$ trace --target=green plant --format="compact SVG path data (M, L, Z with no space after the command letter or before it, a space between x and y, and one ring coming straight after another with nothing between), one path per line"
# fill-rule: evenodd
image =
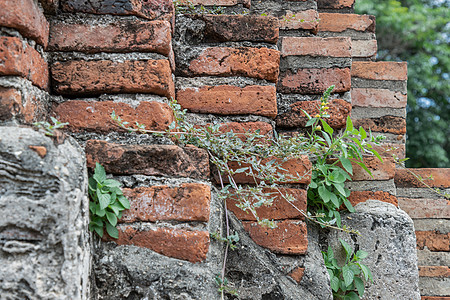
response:
M363 296L365 288L365 281L373 281L372 275L368 267L360 263L360 261L368 256L367 252L359 250L355 253L354 252L348 243L341 239L339 240L345 252L345 261L343 265L339 267L337 260L334 255L333 250L329 246L327 252L322 252L326 268L329 274L334 299L356 300ZM360 278L362 274L364 281Z
M109 235L114 238L118 239L118 231L116 228L117 222L122 216L122 211L130 208L130 204L120 188L120 183L115 180L107 178L104 168L98 162L96 165L93 176L89 178L89 185L88 189L91 200L89 203L90 217L89 231L94 231L101 237L103 236L104 226Z
M54 131L58 129L60 129L69 124L68 122L62 123L55 118L54 117L50 117L53 124L50 123L46 121L42 121L33 123L33 127L34 125L36 127L46 135L49 136L53 136L55 135Z

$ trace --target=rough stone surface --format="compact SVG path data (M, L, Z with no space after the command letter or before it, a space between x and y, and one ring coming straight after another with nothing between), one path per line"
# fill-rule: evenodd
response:
M182 148L172 145L127 145L111 143L104 141L89 140L86 145L87 166L90 168L95 168L95 161L103 165L107 173L118 174L140 174L153 176L192 177L190 178L209 179L209 159L206 151L192 146Z
M156 101L148 102L143 101L135 108L128 104L124 103L109 101L94 102L78 100L70 100L54 106L52 110L53 114L62 122L69 122L68 129L75 132L80 131L108 132L113 131L123 131L120 127L111 120L111 113L114 112L125 121L131 123L127 126L134 127L135 121L145 125L147 130L154 130L163 131L167 129L170 124L174 121L173 113L169 106L165 103L157 102Z
M128 0L113 1L109 0L92 0L88 1L70 0L61 0L62 9L67 12L80 12L98 14L129 15L134 15L148 19L158 19L171 21L174 15L174 8L172 0L148 0L144 1Z
M450 278L441 278L425 277L421 277L419 281L420 283L420 291L422 295L428 295L441 296L441 297L450 295ZM449 300L447 299L443 298L445 299L443 300ZM440 300L439 297L438 300Z
M303 111L306 111L310 116L314 116L319 113L320 100L315 101L300 101L295 103L290 106L291 110L288 112L281 114L277 115L276 122L277 126L282 127L305 127L308 120L306 116ZM326 119L327 123L334 128L341 128L345 127L346 123L347 116L349 116L351 111L351 104L341 99L335 99L330 101L328 113L331 117Z
M337 238L342 238L354 248L366 251L370 254L361 262L369 267L373 275L373 283L367 284L363 299L407 299L420 300L418 281L419 279L417 266L416 243L414 232L413 222L406 213L390 204L374 200L370 200L355 206L356 212L351 214L351 219L343 217L343 223L350 227L358 230L362 235L350 237L348 234L335 231L331 232L328 238L329 243L335 250L335 255L341 257L345 254Z
M49 25L45 17L34 0L2 0L0 3L0 11L2 12L0 15L0 26L11 27L17 29L26 37L32 38L45 47L48 45Z
M15 127L0 127L0 207L5 213L0 221L0 294L2 299L89 299L90 241L87 229L89 214L87 196L87 177L84 158L82 150L72 138L66 138L62 144L55 145L53 140L31 129ZM45 156L36 151L45 148Z
M20 76L27 79L40 88L47 90L49 85L49 74L47 62L44 59L38 52L25 42L23 42L20 38L14 37L0 37L0 75Z
M171 24L166 21L153 21L147 22L126 20L121 21L117 21L94 26L94 25L79 23L68 23L55 21L51 23L50 37L48 49L54 51L78 51L87 53L110 52L155 52L168 56L172 50L171 43Z
M253 85L242 88L235 86L229 86L223 85L221 86L205 86L201 88L187 88L177 91L177 97L178 102L183 108L193 112L222 114L252 114L265 116L273 118L277 115L276 96L276 91L274 86L259 86Z
M98 61L80 61L58 62L54 63L51 67L53 83L53 88L56 93L66 95L98 95L104 93L151 93L163 96L170 97L174 97L174 86L170 64L168 60L127 61L121 62L117 62L106 60Z
M211 193L209 185L194 183L184 183L177 187L159 186L141 187L133 189L123 189L124 194L130 201L131 206L129 210L125 210L122 218L120 222L150 221L150 222L174 220L179 221L196 221L205 222L209 220Z
M277 91L283 93L315 94L321 94L332 85L335 85L333 92L338 93L349 91L351 86L350 69L346 68L333 68L329 69L301 69L296 72L289 71L283 72L280 75Z

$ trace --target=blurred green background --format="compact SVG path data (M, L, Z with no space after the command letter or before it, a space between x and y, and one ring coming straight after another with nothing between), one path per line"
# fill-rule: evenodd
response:
M355 11L359 14L368 14L376 16L376 31L378 43L378 53L377 60L388 61L408 61L408 94L406 155L410 159L405 163L409 167L450 167L450 126L449 122L450 116L449 75L450 55L449 37L450 27L450 0L355 0Z

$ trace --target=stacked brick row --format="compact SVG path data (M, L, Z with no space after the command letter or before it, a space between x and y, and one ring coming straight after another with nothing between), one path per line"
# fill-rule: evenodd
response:
M444 193L450 193L450 169L400 169L396 171L395 179L395 183L397 187L397 194L399 202L399 207L408 213L413 220L416 232L419 273L419 287L423 300L450 300L450 205L449 200L444 197ZM411 172L423 178L425 184L421 183ZM436 193L433 189L440 189L441 194Z
M25 123L30 124L43 118L47 115L49 83L49 71L46 56L43 50L47 47L49 26L41 8L33 1L17 1L7 0L0 3L0 59L0 122L13 123Z

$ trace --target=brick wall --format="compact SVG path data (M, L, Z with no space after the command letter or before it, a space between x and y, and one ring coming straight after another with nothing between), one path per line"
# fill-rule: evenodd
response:
M164 130L174 121L166 98L175 97L188 112L188 117L199 125L219 121L236 132L249 130L301 132L307 120L301 110L314 113L321 94L331 85L336 85L331 96L330 125L337 130L343 127L349 114L355 124L387 137L383 148L379 148L385 158L383 163L369 156L364 159L375 176L370 177L360 168L354 166L353 182L348 183L352 204L374 199L394 204L409 212L416 224L419 258L420 269L423 299L439 299L427 296L450 296L449 291L438 294L433 284L444 287L448 282L448 229L448 201L430 195L402 179L405 174L395 168L391 153L405 157L407 66L402 62L376 62L375 17L353 14L353 0L284 1L216 0L194 0L196 11L189 14L176 14L172 0L131 1L125 0L116 5L106 0L85 1L77 0L7 0L0 3L0 86L0 123L5 124L27 124L53 116L69 124L66 131L84 145L89 169L99 161L111 175L123 183L132 206L119 225L119 239L114 243L147 248L163 255L195 263L207 263L218 244L210 239L209 234L218 219L214 195L215 179L211 176L207 152L193 147L179 147L164 139L129 134L117 128L109 119L112 111L128 121L144 123L147 129ZM261 210L260 215L276 221L277 229L263 229L250 217L235 207L233 199L227 199L228 209L236 216L255 243L279 256L288 255L298 258L296 264L288 263L283 272L300 284L305 267L301 258L308 250L307 230L303 217L276 199L273 207ZM282 188L293 195L299 208L306 208L306 186L309 180ZM311 165L306 157L289 162L291 172L307 172ZM445 187L449 188L447 170L432 170ZM204 14L202 4L207 10L219 7L223 15ZM235 178L241 184L252 184L248 178Z

